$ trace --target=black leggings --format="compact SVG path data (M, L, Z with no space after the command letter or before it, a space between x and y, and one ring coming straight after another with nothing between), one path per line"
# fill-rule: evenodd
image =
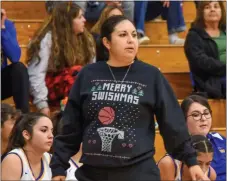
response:
M13 63L10 65L1 70L1 100L3 100L12 96L13 96L14 101L17 109L19 109L24 113L30 112L29 111L29 79L27 71L27 69L23 63L17 62L19 63Z
M80 181L159 181L160 179L160 175L158 167L157 167L153 158L152 158L137 163L133 165L123 167L119 168L98 168L86 165L84 165L78 169L77 170L75 174L76 178Z

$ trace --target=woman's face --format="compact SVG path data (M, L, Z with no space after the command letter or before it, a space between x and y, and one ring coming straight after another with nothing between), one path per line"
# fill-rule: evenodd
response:
M200 151L197 157L197 161L199 165L205 174L206 173L207 173L213 158L213 153L202 153Z
M131 22L127 20L124 20L115 26L114 30L111 35L111 41L108 41L108 45L106 45L106 47L109 51L111 57L112 56L123 61L127 61L127 63L131 63L134 59L137 53L138 49L138 43L137 34L136 30L134 26Z
M187 115L187 124L190 134L195 135L202 135L206 136L209 132L211 127L212 121L212 117L210 112L208 108L196 102L193 102L189 108ZM202 114L204 115L201 115Z
M73 30L76 35L84 32L85 25L86 19L84 18L83 11L80 9L79 13L77 17L73 19Z
M221 19L222 13L221 8L218 1L215 1L211 2L204 7L204 19L205 23L212 23L217 22L219 23Z
M121 15L123 15L121 11L120 10L116 8L117 9L113 9L113 10L109 12L108 17L108 18L112 16Z
M33 149L38 151L41 152L48 152L50 149L53 143L53 126L52 122L49 118L45 117L41 117L36 123L33 127L33 132L32 139L27 142L32 146Z

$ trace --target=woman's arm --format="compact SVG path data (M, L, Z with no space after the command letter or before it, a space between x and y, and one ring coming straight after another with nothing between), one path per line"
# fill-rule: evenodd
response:
M40 58L40 62L38 61L38 57L33 57L33 61L32 59L28 66L28 70L30 86L31 95L32 95L34 99L33 102L39 110L48 107L47 99L48 92L48 88L47 90L45 79L48 66L48 63L50 55L52 41L51 38L51 34L49 33L48 32L41 42L40 46L40 50L39 54Z
M175 175L176 171L172 158L169 156L165 156L165 157L161 159L158 163L158 167L160 171L160 173L161 181L165 181L170 180L172 181L175 180Z
M81 107L82 107L80 99L81 84L84 80L83 79L83 68L78 75L77 79L74 84L70 92L68 100L63 114L61 131L62 131L60 135L55 138L54 143L54 151L50 166L52 170L52 177L61 176L65 176L66 174L65 170L66 171L69 167L70 165L68 161L74 155L79 151L81 142L82 142L83 128L83 119L81 113Z
M22 171L22 164L21 160L18 155L14 154L10 154L6 156L2 162L1 167L2 167L1 174L1 180L19 180L21 179Z
M176 159L183 161L189 166L195 165L197 164L196 157L196 153L190 144L190 138L183 113L180 107L176 97L172 89L167 81L164 77L159 70L157 70L155 84L156 98L155 113L159 126L160 132L163 138L166 151Z
M19 62L21 55L21 50L18 43L17 38L16 30L14 26L13 22L9 21L10 20L5 20L5 28L3 29L1 29L1 43L2 49L4 53L5 56L13 63Z

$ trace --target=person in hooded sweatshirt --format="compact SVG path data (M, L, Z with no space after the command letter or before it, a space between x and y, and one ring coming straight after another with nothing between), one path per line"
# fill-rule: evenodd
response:
M219 1L202 1L198 3L197 14L196 20L193 22L192 27L187 35L186 40L184 47L185 53L187 58L189 62L193 83L198 92L205 92L209 98L225 98L226 90L226 14L223 2Z

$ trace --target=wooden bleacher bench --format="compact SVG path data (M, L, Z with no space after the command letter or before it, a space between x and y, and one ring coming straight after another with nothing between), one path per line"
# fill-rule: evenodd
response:
M42 25L43 21L43 19L36 19L38 20L32 19L9 19L14 22L16 28L17 34L17 36L19 44L28 44L28 43L33 36L37 29ZM169 42L168 37L167 26L166 21L162 20L160 21L150 21L146 22L145 26L145 30L146 34L150 39L150 44L168 44ZM186 32L179 33L179 37L184 38L186 37L187 33L187 31ZM187 25L187 30L189 29L190 27L191 21L189 21L185 24ZM91 24L87 23L87 27L89 30L92 26Z
M164 20L160 20L158 21L147 21L145 24L145 34L151 39L150 44L169 44L169 41L167 27L167 22ZM180 38L181 38L185 39L189 29L191 26L192 21L187 21L185 22L186 26L186 31L182 32L178 34Z
M7 17L11 19L44 19L47 15L45 7L45 1L37 1L31 0L33 1L2 1L1 4L2 7L1 8L5 9L7 14Z

